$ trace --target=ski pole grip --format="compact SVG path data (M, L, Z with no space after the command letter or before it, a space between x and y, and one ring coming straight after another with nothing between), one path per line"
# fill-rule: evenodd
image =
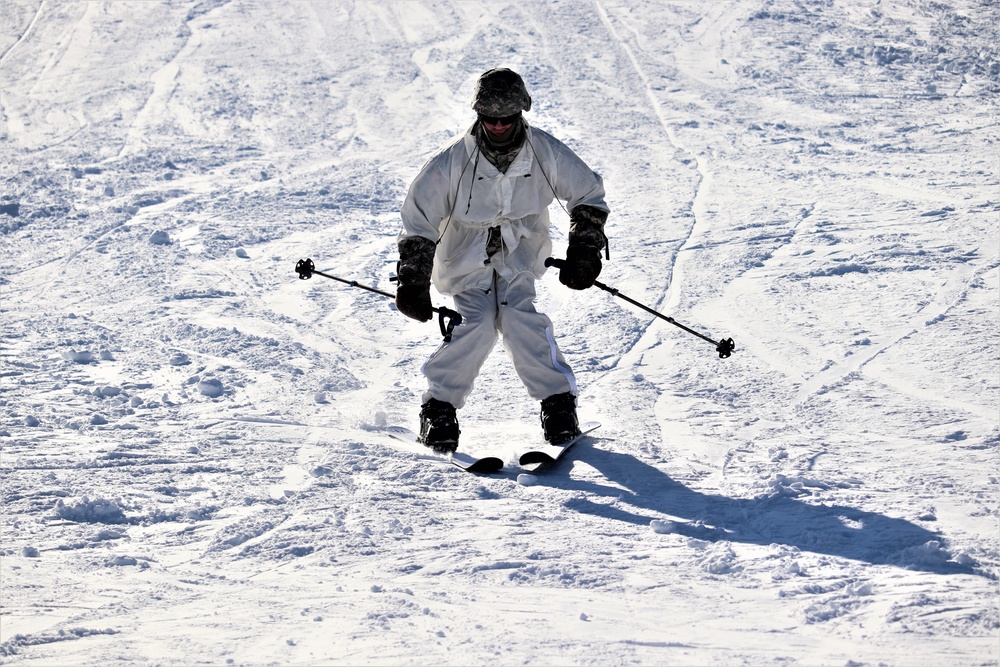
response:
M565 260L551 257L548 257L544 262L544 266L548 267L552 267L561 268L565 265Z

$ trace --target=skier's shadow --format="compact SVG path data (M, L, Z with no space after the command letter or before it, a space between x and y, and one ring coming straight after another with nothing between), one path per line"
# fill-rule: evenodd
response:
M973 574L994 578L972 565L963 565L950 560L940 535L908 521L850 507L813 504L782 495L745 499L737 499L695 491L674 480L661 471L627 454L617 453L594 447L591 439L585 439L575 445L568 458L589 464L616 486L573 479L565 475L545 475L546 485L619 500L602 503L585 498L576 498L565 503L566 507L578 512L645 526L664 514L675 518L668 532L711 542L724 541L764 545L781 544L807 551L875 564L885 564L941 574ZM566 460L556 465L565 469L571 464ZM656 515L644 515L643 509Z

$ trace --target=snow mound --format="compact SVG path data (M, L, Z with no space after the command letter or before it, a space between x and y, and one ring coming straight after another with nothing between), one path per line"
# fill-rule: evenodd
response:
M119 524L129 522L118 501L99 498L92 499L85 497L78 502L71 504L66 504L61 498L57 503L53 513L55 518L81 523Z

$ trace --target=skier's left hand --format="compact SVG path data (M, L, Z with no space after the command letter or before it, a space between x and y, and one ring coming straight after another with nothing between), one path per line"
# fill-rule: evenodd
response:
M566 253L566 259L559 273L559 279L562 284L572 289L583 290L592 287L599 276L602 269L602 263L600 250L587 245L570 243Z

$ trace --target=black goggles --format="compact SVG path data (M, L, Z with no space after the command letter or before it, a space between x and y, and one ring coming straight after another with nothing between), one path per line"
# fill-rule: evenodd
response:
M512 125L516 120L520 118L520 113L514 115L499 117L489 116L483 115L479 115L479 119L483 124L496 125L500 124L507 125Z

